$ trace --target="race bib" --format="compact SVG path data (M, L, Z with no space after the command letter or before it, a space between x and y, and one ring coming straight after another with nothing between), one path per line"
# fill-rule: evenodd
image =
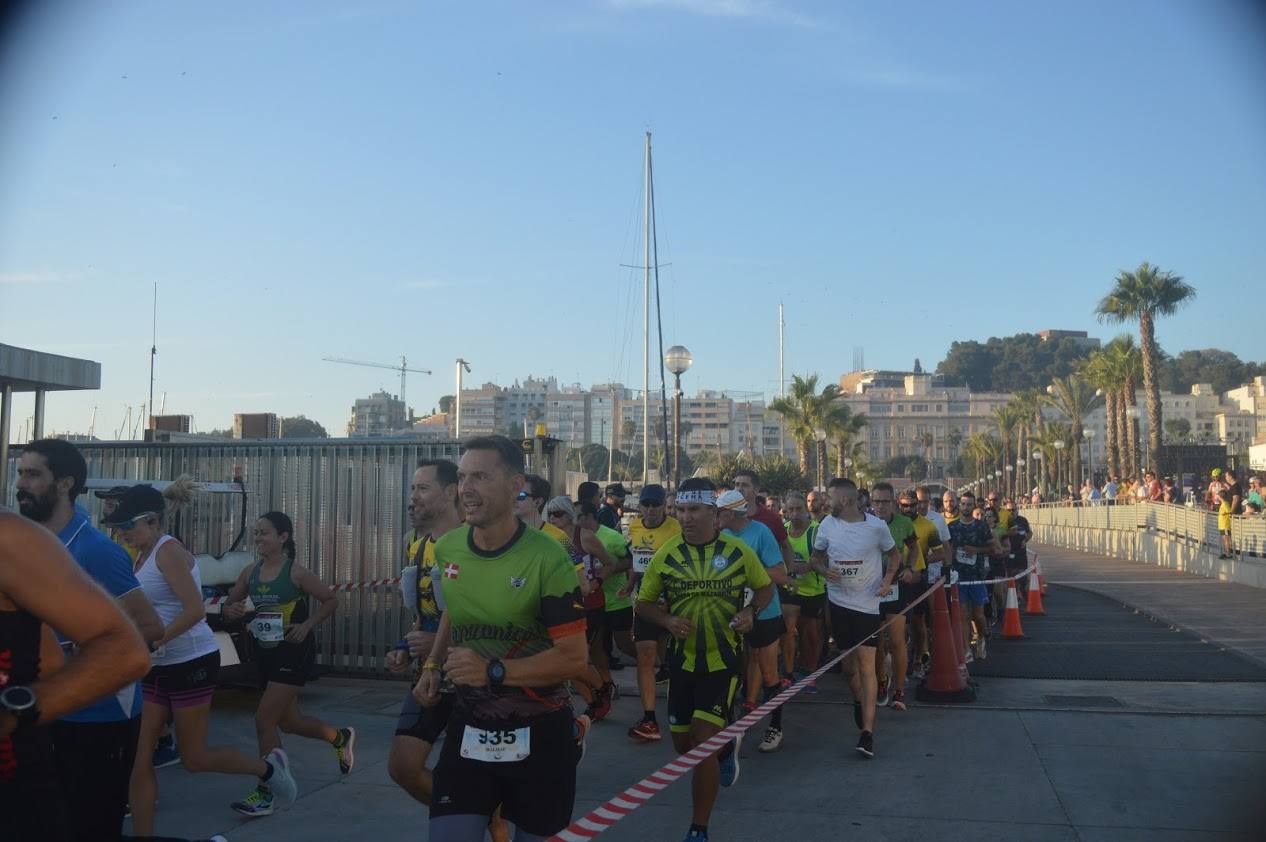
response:
M517 729L495 730L479 729L469 725L464 728L461 749L461 757L483 762L517 762L530 756L530 728L526 727Z
M880 602L884 603L897 601L899 597L899 587L895 582L892 586L888 595L880 597Z
M963 548L959 547L955 549L956 555L956 559L958 563L968 566L974 566L976 562L975 554L970 552Z
M957 570L952 569L950 573L950 577L949 581L951 585L956 585L959 581L959 574Z
M832 562L839 574L847 581L856 579L861 573L863 561L859 560L845 560Z
M638 574L645 573L655 552L647 550L635 549L633 552L633 557L632 568L633 572Z
M937 562L931 562L927 564L927 571L928 581L933 581L942 575L942 562Z
M258 612L250 623L250 631L258 641L268 643L282 642L284 638L284 621L281 612Z

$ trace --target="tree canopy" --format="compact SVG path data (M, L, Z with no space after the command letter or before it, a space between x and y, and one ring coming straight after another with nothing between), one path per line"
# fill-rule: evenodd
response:
M991 337L984 343L972 340L954 342L936 370L950 386L966 385L974 391L1010 392L1044 387L1056 378L1066 376L1075 371L1078 363L1089 355L1092 349L1068 337L1046 341L1034 334L1023 333L1008 337Z

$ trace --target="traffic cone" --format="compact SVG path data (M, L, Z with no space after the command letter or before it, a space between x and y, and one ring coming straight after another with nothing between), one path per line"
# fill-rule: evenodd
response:
M928 675L916 689L916 698L921 701L965 703L975 701L976 695L975 688L968 683L965 672L960 669L958 648L955 644L961 634L960 627L954 627L944 588L937 586L931 598L932 640L932 664Z
M1044 597L1047 593L1046 586L1046 582L1041 569L1040 562L1035 555L1034 567L1041 593Z
M1022 630L1018 605L1018 597L1015 580L1010 580L1008 584L1008 588L1005 606L1004 620L1001 634L1004 639L1020 639L1024 637Z
M1044 615L1045 613L1042 602L1042 596L1043 586L1039 578L1036 584L1031 584L1027 592L1027 602L1025 612L1026 614ZM1032 575L1038 576L1037 568Z

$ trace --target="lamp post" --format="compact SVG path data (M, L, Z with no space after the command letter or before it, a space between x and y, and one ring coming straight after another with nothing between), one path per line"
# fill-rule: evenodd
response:
M846 477L851 477L851 467L853 463L851 458L846 457L843 461L843 465Z
M1035 466L1037 474L1037 484L1043 493L1046 491L1046 484L1043 470L1044 456L1041 450L1034 450L1032 456L1035 461Z
M1061 440L1057 440L1053 443L1056 450L1056 466L1055 470L1056 478L1056 486L1063 484L1063 451L1065 447L1065 443ZM1064 490L1060 489L1061 496Z
M665 363L669 371L673 373L675 380L674 405L673 451L673 486L674 490L678 487L680 480L680 457L681 453L680 430L680 423L682 392L680 380L680 376L692 366L693 359L690 353L684 346L674 345L665 352Z
M820 427L814 429L815 451L818 484L821 489L825 491L826 485L825 478L824 449L823 445L827 438L827 433L824 428Z
M993 473L994 481L994 491L1001 493L1002 492L1000 479L1001 481L1002 471L997 469L996 469Z
M1138 473L1139 453L1139 426L1138 421L1140 414L1138 407L1134 406L1127 407L1127 417L1130 427L1127 442L1133 441L1134 446L1130 450L1130 460L1131 474Z
M1023 486L1021 490L1026 497L1030 493L1029 474L1024 470L1027 463L1025 459L1021 457L1016 459L1016 466L1017 472L1016 476L1017 484ZM1021 480L1021 474L1023 474L1023 480Z
M1084 431L1083 435L1087 442L1088 471L1086 476L1090 479L1092 487L1096 485L1094 470L1093 441L1095 437L1095 430L1092 428Z
M1016 497L1015 488L1012 475L1014 469L1012 465L1009 464L1005 466L1006 482L1004 485L1004 496Z

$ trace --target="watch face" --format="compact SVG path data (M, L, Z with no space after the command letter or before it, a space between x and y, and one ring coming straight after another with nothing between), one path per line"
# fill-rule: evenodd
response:
M0 695L0 703L10 710L15 712L24 710L34 706L35 702L35 695L29 688L21 686L15 686L6 689Z

